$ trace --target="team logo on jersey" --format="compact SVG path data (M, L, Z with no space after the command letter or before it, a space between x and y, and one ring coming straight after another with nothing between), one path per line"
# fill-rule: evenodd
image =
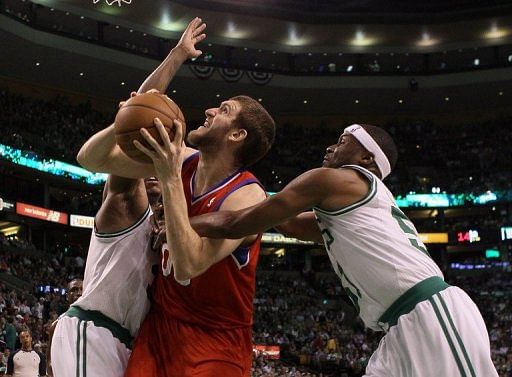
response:
M210 208L213 203L216 199L216 197L212 197L214 198L211 198L207 205L208 208Z

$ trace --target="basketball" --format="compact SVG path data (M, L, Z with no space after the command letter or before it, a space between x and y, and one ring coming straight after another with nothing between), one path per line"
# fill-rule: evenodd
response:
M135 160L146 163L153 161L142 152L137 149L133 143L134 140L138 140L142 144L151 149L152 148L145 140L140 132L140 128L145 128L161 145L162 143L158 130L154 124L154 119L158 117L160 119L169 135L171 142L174 138L175 132L174 118L178 120L185 126L185 120L182 112L176 103L164 94L150 92L135 96L126 101L118 111L114 121L115 127L116 142L126 155Z

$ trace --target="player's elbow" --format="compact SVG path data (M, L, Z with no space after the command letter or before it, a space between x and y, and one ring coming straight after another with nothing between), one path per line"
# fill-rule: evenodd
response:
M100 167L94 160L90 155L90 153L87 153L87 149L85 145L79 150L76 159L79 164L79 165L88 170L92 171L96 171L100 170Z

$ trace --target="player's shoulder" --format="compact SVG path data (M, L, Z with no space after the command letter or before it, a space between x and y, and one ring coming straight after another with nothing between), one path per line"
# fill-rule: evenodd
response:
M256 181L252 182L247 182L247 184L237 188L228 195L222 204L220 208L222 210L237 210L249 207L258 203L266 199L266 193L262 186Z
M318 184L332 184L334 180L337 183L343 182L344 183L352 183L359 182L364 178L358 170L344 167L338 168L321 167L319 168L312 169L302 174L300 177L304 180Z

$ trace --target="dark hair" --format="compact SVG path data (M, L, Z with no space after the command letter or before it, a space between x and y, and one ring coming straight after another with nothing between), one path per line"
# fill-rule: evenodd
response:
M236 152L236 158L239 164L246 167L255 163L263 157L270 150L275 138L275 123L273 119L263 106L253 98L243 95L230 98L241 104L241 109L233 125L238 128L247 130L247 136L243 144Z
M386 156L390 164L391 170L392 172L398 158L398 154L396 145L389 133L383 129L379 127L367 124L361 124L361 125L380 147Z

